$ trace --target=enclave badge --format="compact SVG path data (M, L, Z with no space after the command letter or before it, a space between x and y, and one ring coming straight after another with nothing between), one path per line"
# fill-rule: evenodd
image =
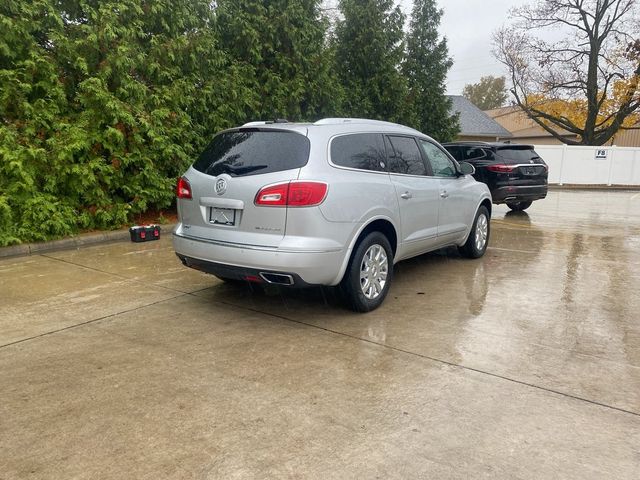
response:
M225 193L227 188L227 183L225 179L224 178L220 178L216 181L215 186L215 192L219 195L221 195Z

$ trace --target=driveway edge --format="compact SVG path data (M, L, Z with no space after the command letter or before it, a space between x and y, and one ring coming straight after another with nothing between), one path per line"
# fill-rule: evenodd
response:
M22 244L0 248L0 259L21 256L26 256L59 250L71 249L76 248L104 243L122 241L131 239L128 228L114 231L87 233L52 241ZM168 224L164 225L160 225L162 233L166 235L171 234L176 224Z

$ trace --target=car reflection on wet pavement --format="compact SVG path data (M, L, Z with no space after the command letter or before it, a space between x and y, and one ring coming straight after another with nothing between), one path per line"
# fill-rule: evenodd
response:
M169 235L157 242L111 244L0 261L0 479L21 478L639 478L640 457L640 196L637 192L555 191L525 212L509 213L506 207L494 206L490 247L484 258L472 261L460 258L453 248L398 263L390 294L380 309L365 315L348 312L329 289L285 290L228 284L180 265L172 250Z

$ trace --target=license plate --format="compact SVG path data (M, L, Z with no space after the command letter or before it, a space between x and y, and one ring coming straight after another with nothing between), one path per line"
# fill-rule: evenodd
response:
M232 209L218 208L212 207L210 210L210 215L209 222L215 224L232 226L235 225L236 215L236 210Z
M535 175L537 174L537 170L534 166L533 168L526 168L525 170L525 174L528 175Z

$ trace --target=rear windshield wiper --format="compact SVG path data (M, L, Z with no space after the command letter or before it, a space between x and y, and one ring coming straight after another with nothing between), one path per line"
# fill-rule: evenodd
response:
M268 165L256 165L241 167L226 166L226 170L233 174L237 175L241 175L253 172L259 170L263 169L268 168Z
M240 167L236 167L228 165L223 165L222 168L215 168L216 172L214 175L218 175L222 173L227 173L236 176L240 176L245 175L251 173L255 171L261 170L270 167L267 165L256 165Z

